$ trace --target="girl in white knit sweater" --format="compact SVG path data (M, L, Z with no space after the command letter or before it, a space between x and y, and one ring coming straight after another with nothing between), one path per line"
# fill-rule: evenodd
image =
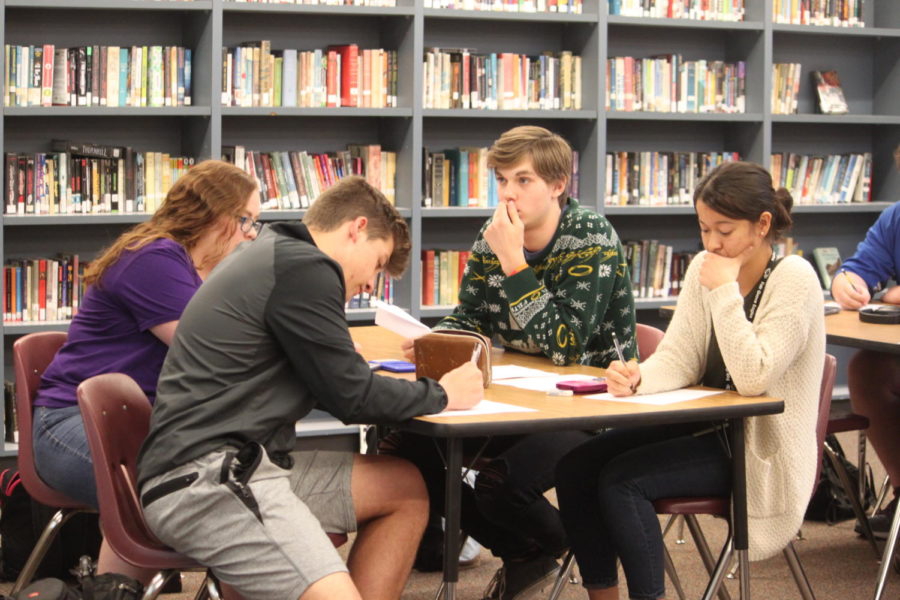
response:
M761 559L779 552L798 530L812 489L817 457L815 429L825 341L821 290L811 264L797 256L773 260L772 242L791 226L791 195L784 189L774 190L769 172L754 163L732 162L712 170L696 187L694 200L704 249L690 264L672 321L656 352L644 364L613 362L606 371L609 390L617 396L657 392L698 384L735 390L744 395L768 395L785 400L783 414L747 419L746 437L750 559ZM557 470L557 492L563 521L590 600L618 600L617 559L622 560L631 599L664 599L663 541L652 502L657 498L695 496L728 496L731 489L731 464L727 449L727 428L697 423L611 430L578 447L560 461Z

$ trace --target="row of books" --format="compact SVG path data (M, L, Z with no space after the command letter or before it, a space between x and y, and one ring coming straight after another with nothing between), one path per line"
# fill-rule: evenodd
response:
M722 163L741 159L737 152L661 152L644 151L606 153L605 205L691 205L695 185L711 170Z
M470 251L444 250L429 249L422 251L421 259L422 279L422 292L421 301L423 306L450 305L456 305L464 270L470 255Z
M498 202L498 191L495 171L487 167L488 147L460 147L432 153L427 147L423 149L424 164L423 169L423 197L422 206L427 207L478 207L487 208L496 206ZM568 195L577 198L579 193L579 151L573 151L572 170L569 178Z
M62 106L155 107L192 105L192 50L179 46L83 46L68 48L58 48L51 44L28 46L6 44L4 106Z
M71 319L77 312L85 290L83 279L86 264L76 255L62 255L52 258L39 258L7 261L3 269L3 322L39 322Z
M423 207L493 207L497 205L497 184L494 171L487 168L487 159L488 147L460 147L432 153L426 148L423 153L424 159L423 182Z
M801 63L775 63L772 68L772 90L771 105L773 114L796 114L798 109L798 99L800 87Z
M94 146L54 140L52 153L5 153L5 215L49 215L135 213L153 213L163 201L170 187L194 162L194 158L173 156L160 152L136 152L129 148Z
M777 23L828 26L855 27L864 27L863 10L864 0L773 0L773 19Z
M871 185L872 157L871 153L831 155L821 156L801 155L794 153L781 153L771 155L770 169L775 187L784 187L790 191L796 204L832 204L871 201Z
M616 57L608 59L606 67L606 110L693 113L744 113L746 105L746 63L742 61L731 63L703 60L685 61L681 55L674 54L648 58Z
M275 151L271 152L248 150L242 146L230 146L223 148L223 160L231 162L256 178L259 183L263 210L294 209L308 208L323 191L338 182L341 178L352 175L364 176L369 183L381 190L391 203L395 203L396 153L382 150L380 145L348 144L347 150L328 153L312 153L305 151Z
M249 42L235 48L222 48L222 104L226 106L341 107L357 107L380 108L397 106L398 55L395 50L373 49L360 49L355 43L305 51L292 49L272 50L270 41L263 40L258 42Z
M392 7L396 6L396 0L225 0L230 2L245 3L291 4L300 5L339 6L358 6L381 7Z
M692 252L675 252L672 246L660 243L657 239L622 242L630 272L634 298L664 298L679 295L688 265L696 253Z
M512 53L478 54L469 49L429 48L425 52L423 90L424 108L441 109L540 110L580 110L582 105L581 73L582 59L568 51L557 53L548 52L536 57Z
M583 0L424 0L424 8L486 11L535 13L546 12L553 12L577 14L581 14L583 10Z
M743 21L745 12L745 0L608 0L609 14L634 17L665 18L677 18L701 20L730 21Z
M394 291L395 287L394 282L390 277L383 272L379 272L376 276L372 292L362 292L352 297L345 307L348 309L360 309L373 308L378 301L393 304L394 300Z

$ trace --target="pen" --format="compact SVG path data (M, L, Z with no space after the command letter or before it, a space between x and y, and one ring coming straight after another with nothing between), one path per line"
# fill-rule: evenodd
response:
M611 331L611 336L618 358L623 364L627 366L627 362L624 356L623 350L621 345L616 335L615 331ZM631 384L630 387L632 393L636 392L634 384Z
M624 364L628 363L627 362L624 356L621 345L614 331L612 331L611 334L612 340L619 360Z
M476 344L473 350L472 355L470 360L477 365L481 355L482 347L480 344Z
M847 273L847 271L842 269L841 272L843 274L850 284L854 292L858 294L860 293L853 281L849 276Z

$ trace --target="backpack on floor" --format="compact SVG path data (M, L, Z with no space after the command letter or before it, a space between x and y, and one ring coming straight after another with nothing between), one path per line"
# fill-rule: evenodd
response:
M46 525L58 509L43 505L32 499L25 489L18 472L12 469L0 470L0 579L13 582L18 576ZM100 533L98 515L94 513L82 513L75 515L62 526L35 573L35 578L46 578L51 577L66 580L72 580L70 569L77 565L80 557L85 554L97 559L102 538Z
M805 518L809 520L825 522L831 524L855 518L851 502L842 485L838 475L827 456L823 456L818 484L806 511ZM836 437L832 434L826 437L826 442L833 450L843 464L852 482L858 482L858 468L847 459ZM875 493L871 473L867 473L865 491L863 498L863 509L870 507L875 501Z

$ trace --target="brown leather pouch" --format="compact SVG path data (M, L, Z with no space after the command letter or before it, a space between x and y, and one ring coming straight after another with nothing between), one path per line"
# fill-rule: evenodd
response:
M476 332L457 330L443 330L429 333L416 339L414 343L414 351L417 377L427 377L438 380L447 372L471 360L476 347L481 346L480 355L477 362L483 376L484 388L489 387L491 380L491 346L489 338Z

